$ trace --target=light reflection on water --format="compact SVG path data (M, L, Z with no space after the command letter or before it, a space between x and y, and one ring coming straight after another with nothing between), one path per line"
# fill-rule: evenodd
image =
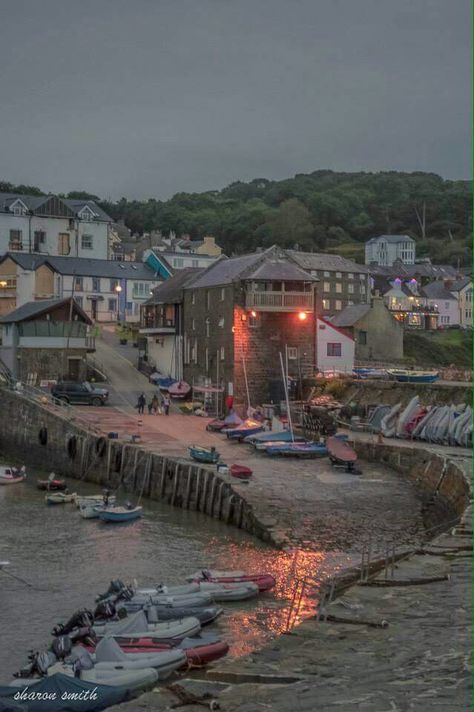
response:
M30 588L0 572L0 620L2 639L0 650L0 672L3 683L23 663L30 648L42 648L50 639L50 631L54 624L67 618L77 607L92 606L95 594L106 589L110 580L119 577L127 581L135 579L144 586L162 582L181 583L186 575L200 568L208 567L272 573L278 580L276 591L260 596L257 600L226 605L224 615L219 620L218 629L229 642L232 656L243 655L261 646L286 629L289 605L293 595L295 578L311 576L320 581L351 561L345 554L299 550L298 554L276 551L242 532L199 513L183 511L155 502L144 502L145 518L128 525L111 526L94 520L83 520L72 505L46 507L43 494L35 488L36 476L24 484L0 488L0 520L1 524L0 559L11 560L10 572L32 583L35 587ZM297 620L314 612L315 590L304 595ZM71 480L70 487L84 493L97 492L97 487Z

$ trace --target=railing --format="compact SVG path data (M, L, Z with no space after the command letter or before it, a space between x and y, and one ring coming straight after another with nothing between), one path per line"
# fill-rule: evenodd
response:
M313 310L313 296L312 292L274 292L270 291L260 292L254 292L250 291L246 293L246 307L253 307L259 309L279 311L295 311L308 309Z
M9 243L9 251L21 251L23 250L23 246L22 242L14 241Z
M95 336L86 336L85 341L86 347L88 351L95 351L96 349L96 340Z
M147 329L173 328L175 328L175 321L172 319L164 319L152 317L148 317L144 316L141 321L140 328Z

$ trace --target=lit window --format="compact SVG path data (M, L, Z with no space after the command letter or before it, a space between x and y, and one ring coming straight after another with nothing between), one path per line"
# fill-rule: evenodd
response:
M338 282L335 284L336 292L337 293L342 293L342 283Z
M327 346L327 356L330 357L341 357L342 353L342 348L341 343L328 343Z
M341 300L336 300L335 303L335 309L337 310L341 310L342 308L342 304Z
M328 292L330 292L330 283L328 282L324 282L323 285L323 291L327 293Z
M330 308L330 300L328 299L323 299L322 302L322 306L324 310L329 310Z

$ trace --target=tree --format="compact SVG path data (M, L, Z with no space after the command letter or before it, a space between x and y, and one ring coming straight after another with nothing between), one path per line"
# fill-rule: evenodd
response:
M292 248L296 246L310 248L314 245L313 237L314 229L311 219L311 212L298 200L293 198L282 202L277 211L267 218L267 224L270 229L270 234L272 241L283 247Z

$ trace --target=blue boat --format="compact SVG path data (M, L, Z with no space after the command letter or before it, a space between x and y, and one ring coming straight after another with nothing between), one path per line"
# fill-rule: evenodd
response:
M170 377L162 377L157 374L150 377L150 381L159 387L160 390L164 391L168 391L169 387L178 382L177 380Z
M293 442L287 443L275 443L274 445L270 444L265 448L265 452L269 455L276 456L290 456L311 458L327 456L328 452L326 446L322 444L306 442L301 443Z
M291 431L287 430L278 432L270 431L256 433L256 434L246 436L243 441L254 445L266 442L270 443L274 441L283 442L305 442L305 438L301 435L297 435Z
M401 369L389 369L387 372L389 376L395 378L398 382L415 383L434 383L438 378L440 373L433 371L420 371Z
M99 512L99 517L101 521L112 522L127 522L132 521L141 517L143 513L143 509L141 506L131 507L132 508L117 506L119 507L109 507L105 509L101 509Z
M242 441L246 437L262 432L264 429L263 424L257 421L251 420L247 420L237 427L225 429L220 432L225 433L227 438L233 440L237 440Z
M374 379L387 378L387 372L385 369L377 368L354 368L353 373L356 378L365 379Z
M220 453L218 453L214 447L209 448L201 446L193 445L189 447L190 456L197 462L211 464L215 464L219 461L220 457Z

